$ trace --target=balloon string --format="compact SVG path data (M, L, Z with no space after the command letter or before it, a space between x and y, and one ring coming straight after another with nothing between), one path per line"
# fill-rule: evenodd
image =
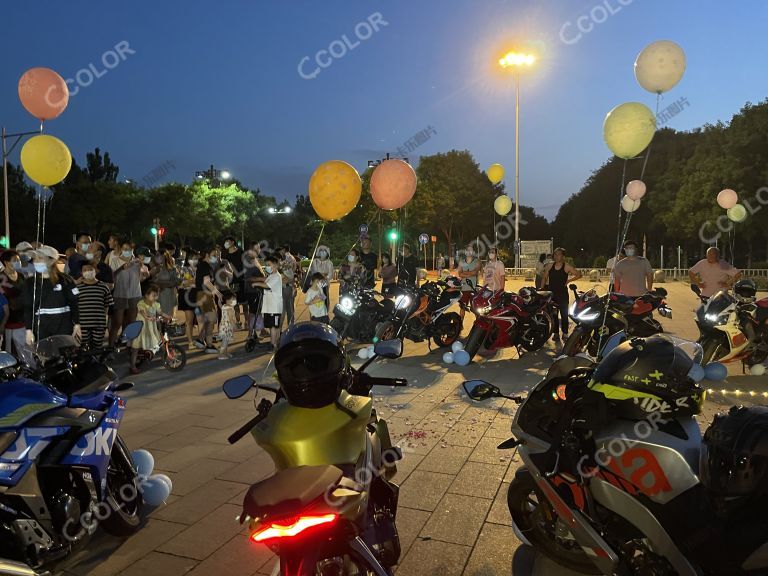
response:
M324 220L315 245L313 251L310 261L309 267L307 273L309 273L312 267L312 262L314 262L316 255L324 230L326 223ZM296 320L300 320L309 309L309 305L305 303L303 308L296 319ZM326 303L326 305L329 306L330 302ZM329 292L330 295L330 289Z
M656 131L654 131L654 134L647 148L640 177L640 180L644 180L643 179L646 169L651 152L654 138L655 140ZM655 112L654 121L658 118L659 111L661 98L662 98L661 93L657 93Z
M32 302L33 324L33 334L36 340L39 335L40 331L39 325L40 323L40 314L35 314L35 306L37 302L37 274L36 270L33 274L33 297ZM38 186L37 193L38 204L36 236L36 247L39 248L42 222L42 216L43 195L42 186ZM41 292L42 290L42 282L44 282L44 278L40 274L41 282Z

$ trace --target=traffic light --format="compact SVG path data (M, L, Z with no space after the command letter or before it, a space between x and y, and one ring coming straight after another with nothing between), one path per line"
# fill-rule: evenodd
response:
M396 229L392 229L388 232L388 236L391 241L397 241L398 237L398 233Z
M5 248L9 248L9 241L7 237L6 236L2 236L1 238L0 236L0 247Z
M164 227L160 227L157 231L160 237L164 236L165 232L165 228Z
M154 226L153 226L150 231L151 231L152 235L155 235L155 237L158 233L158 229Z

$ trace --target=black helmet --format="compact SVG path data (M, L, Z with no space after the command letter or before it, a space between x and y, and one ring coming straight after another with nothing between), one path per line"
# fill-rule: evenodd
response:
M750 279L743 279L735 283L734 288L734 294L736 295L737 299L749 301L753 301L756 295L756 285L754 281Z
M729 499L768 494L768 408L761 406L739 407L733 406L727 414L718 414L704 436L700 458L700 474L703 485L715 496Z
M338 334L327 324L316 322L297 323L282 335L279 347L275 355L275 364L282 389L289 403L295 406L307 408L319 408L333 403L339 395L345 364L345 357L339 346Z
M533 300L535 296L535 289L526 287L520 289L518 293L522 300L525 305L529 305Z
M647 338L634 338L618 345L604 357L594 372L589 388L604 394L608 400L614 402L618 418L644 419L651 413L674 416L689 416L700 413L704 392L688 375L693 365L693 360L677 341L665 335L655 335Z

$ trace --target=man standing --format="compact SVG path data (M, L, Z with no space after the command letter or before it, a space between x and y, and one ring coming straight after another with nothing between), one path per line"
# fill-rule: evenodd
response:
M726 290L732 287L734 283L742 277L742 272L720 257L719 249L715 247L710 247L706 253L706 258L699 261L689 270L689 276L692 284L697 284L701 290L701 295L709 297L721 290Z
M224 249L220 258L229 262L233 270L232 289L236 295L238 304L235 308L235 319L239 329L248 324L249 316L247 304L248 300L245 293L244 274L243 250L238 247L234 236L229 236L224 239ZM243 313L245 324L241 324L241 306L243 309Z
M76 250L68 259L68 265L69 275L76 280L80 278L82 265L88 261L86 255L88 252L92 239L91 235L85 232L81 232L77 235Z
M365 235L360 238L360 244L362 252L360 255L360 261L364 268L364 275L363 280L365 288L374 288L376 283L376 272L378 264L378 255L371 251L371 241L369 236Z
M411 254L411 250L409 244L403 244L402 249L402 255L399 260L398 265L398 279L409 286L418 287L418 282L417 269L418 263L416 257Z
M648 260L642 256L638 255L637 243L632 240L627 240L624 245L624 252L627 256L615 264L614 271L614 291L621 293L627 296L638 297L652 290L653 284L653 271Z
M295 290L296 274L298 265L296 260L290 252L287 246L283 246L278 249L277 253L280 260L280 272L282 273L283 283L282 295L283 299L282 312L285 316L288 327L292 326L295 320L294 303L296 294ZM280 327L282 329L282 319Z
M442 270L446 267L445 264L446 264L444 256L440 252L437 258L436 266L438 275L438 278L442 278Z

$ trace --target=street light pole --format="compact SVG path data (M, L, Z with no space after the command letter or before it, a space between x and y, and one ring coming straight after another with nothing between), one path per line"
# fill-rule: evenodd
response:
M519 232L519 142L519 132L520 88L520 73L516 70L516 92L515 115L515 149L516 153L515 164L515 268L520 269L520 255Z

